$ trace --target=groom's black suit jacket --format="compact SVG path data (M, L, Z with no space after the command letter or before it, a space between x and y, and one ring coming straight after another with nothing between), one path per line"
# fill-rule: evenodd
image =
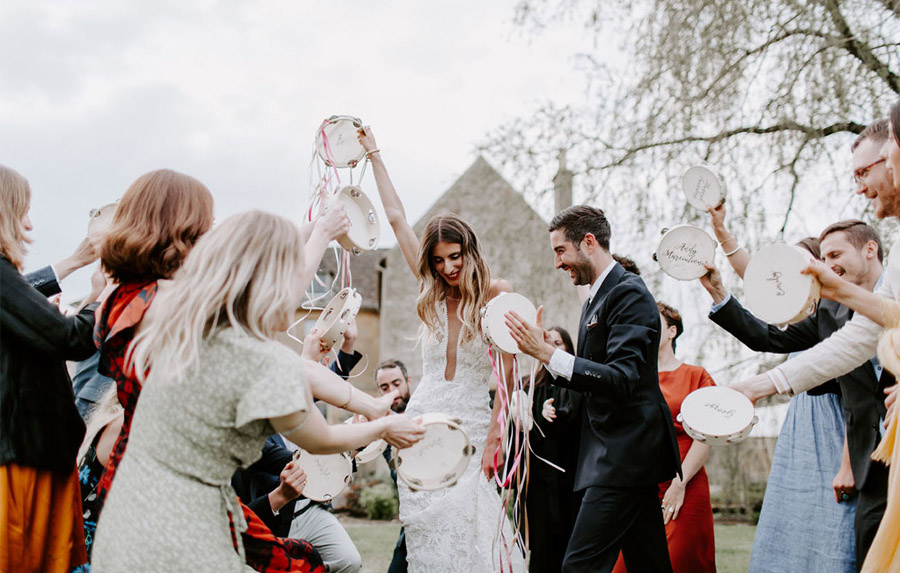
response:
M830 336L852 317L853 313L850 309L831 300L822 300L814 314L782 330L759 319L742 306L735 298L731 297L725 305L710 315L710 319L730 333L752 350L763 352L786 353L797 352L809 349ZM846 420L847 436L852 472L858 489L863 489L872 461L870 457L880 438L878 426L886 413L883 389L895 380L887 371L883 371L880 382L876 377L873 365L869 360L847 374L837 378L841 393Z
M634 487L655 485L670 479L680 472L680 460L671 413L659 388L657 357L660 338L660 316L655 301L640 278L616 263L582 313L574 370L570 381L558 376L554 383L584 392L584 412L579 457L575 480L575 491L595 486Z

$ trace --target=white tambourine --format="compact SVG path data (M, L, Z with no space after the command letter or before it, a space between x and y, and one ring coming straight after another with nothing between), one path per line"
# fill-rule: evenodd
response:
M314 328L323 332L320 337L323 347L332 348L337 342L341 340L349 325L355 318L361 307L362 296L355 289L348 287L343 289L331 299L316 321Z
M88 235L97 236L104 235L112 223L117 207L118 203L110 203L99 208L91 209L89 213L90 219L88 225Z
M487 342L496 346L501 350L509 354L518 354L520 350L517 344L510 334L505 322L505 314L510 311L514 311L525 320L532 324L536 322L537 310L529 299L517 293L501 293L486 304L481 310L482 318L482 329Z
M350 230L338 239L339 244L346 250L358 255L364 251L371 251L377 248L381 234L379 220L374 205L368 197L358 186L345 186L338 191L329 202L333 204L338 203L343 204L346 213L350 221Z
M726 188L724 180L717 172L707 165L696 165L688 168L682 178L682 186L687 203L706 212L708 206L717 207L725 202Z
M691 225L679 225L669 229L663 229L663 234L656 252L653 256L665 273L678 280L692 280L700 278L708 272L703 264L713 263L717 243L710 235L698 227Z
M342 492L352 482L352 464L350 456L345 453L322 455L312 454L302 450L297 450L294 456L301 469L305 472L307 480L301 495L311 500L321 502L329 502Z
M315 145L317 153L322 160L328 165L340 168L355 167L365 156L366 152L358 138L358 131L362 126L362 121L356 117L344 115L335 115L323 121L317 133Z
M358 464L362 464L370 462L380 457L387 447L387 443L383 439L379 439L372 442L359 452L356 454L355 459Z
M425 437L407 449L393 449L391 462L400 478L413 490L434 490L454 485L465 471L475 451L466 432L461 426L461 421L439 413L429 413L421 416L421 423L425 430Z
M677 420L681 422L686 433L695 440L713 446L721 446L737 443L749 437L753 427L758 421L753 405L748 398L736 390L719 386L711 386L698 389L687 395L683 401Z
M802 248L782 243L775 243L759 250L751 259L746 268L744 278L745 295L747 306L757 317L766 322L779 325L785 325L797 322L815 312L820 296L821 285L814 276L800 273L802 269L812 260L812 256Z

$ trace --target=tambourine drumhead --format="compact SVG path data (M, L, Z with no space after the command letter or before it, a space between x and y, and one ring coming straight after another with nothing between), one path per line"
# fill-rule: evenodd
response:
M342 115L343 116L333 116L325 120L318 130L316 140L316 149L319 156L327 165L340 168L355 167L358 162L365 157L365 150L358 139L358 131L362 126L361 120L355 117Z
M759 250L752 258L746 267L744 281L747 306L756 316L765 322L782 325L797 322L814 312L819 298L820 284L812 275L801 274L801 270L810 262L812 256L801 248L783 243L776 243Z
M91 209L89 214L90 218L87 231L89 235L103 235L108 229L111 224L117 208L117 203L110 203L99 208Z
M717 207L724 203L726 191L725 182L719 174L709 167L704 165L695 165L686 170L682 179L682 185L686 200L692 206L705 211L708 206Z
M536 320L536 309L529 299L517 293L501 293L487 303L482 312L482 328L484 335L488 342L493 344L508 354L518 354L520 350L517 344L510 334L505 322L505 314L510 311L514 311L525 320L533 324Z
M320 338L325 346L330 349L342 338L349 325L355 318L361 306L362 297L355 289L347 287L343 289L336 295L331 300L319 316L314 327L323 333Z
M471 445L467 434L459 424L459 420L453 419L442 414L432 413L421 415L421 422L425 429L425 437L411 447L394 451L393 462L398 475L412 490L433 490L451 486L462 476L475 450Z
M325 455L315 455L298 449L299 457L298 462L308 478L301 495L315 501L326 502L331 500L342 492L351 483L352 465L350 457L345 453Z
M678 419L682 422L685 432L696 440L712 445L723 445L735 443L748 437L757 420L752 403L741 393L727 387L714 386L697 389L686 396L681 405L681 409Z
M355 460L360 464L371 462L381 456L384 451L387 447L387 443L383 439L379 439L374 441L368 445L355 456Z
M716 249L716 241L700 228L690 225L679 225L665 231L657 250L655 257L663 271L670 276L679 280L692 280L704 276L707 272L704 263L713 263Z
M335 196L334 200L343 204L347 215L350 221L350 231L338 239L339 244L346 250L358 255L363 251L371 251L377 248L380 237L380 226L379 219L372 202L360 188L355 186L344 186Z

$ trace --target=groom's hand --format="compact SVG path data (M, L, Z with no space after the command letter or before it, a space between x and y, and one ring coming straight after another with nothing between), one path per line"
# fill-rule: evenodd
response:
M522 352L544 363L549 363L555 349L549 342L549 334L542 328L542 316L543 306L537 309L536 325L529 323L514 311L510 311L505 314L505 321L510 333Z

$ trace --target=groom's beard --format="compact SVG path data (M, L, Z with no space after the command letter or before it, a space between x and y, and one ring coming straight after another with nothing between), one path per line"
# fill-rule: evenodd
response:
M590 260L585 254L578 250L576 255L576 259L570 267L574 274L573 281L576 286L585 285L590 287L593 282L593 268Z

